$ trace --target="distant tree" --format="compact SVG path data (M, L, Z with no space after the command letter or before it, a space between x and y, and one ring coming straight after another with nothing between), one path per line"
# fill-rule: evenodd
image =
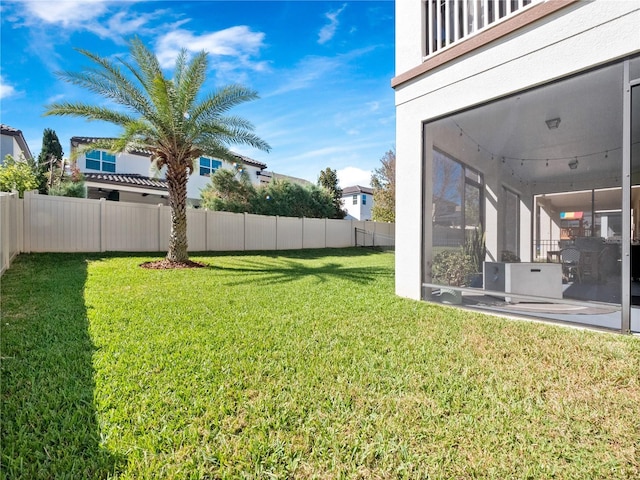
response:
M372 209L372 219L376 221L395 222L395 187L396 157L395 148L386 152L380 160L382 167L375 169L371 179L373 189L374 205Z
M228 169L219 169L211 177L210 183L201 191L201 206L210 210L240 213L244 212L262 215L294 217L321 218L330 218L334 213L333 199L326 190L315 186L304 186L284 180L275 180L266 185L257 187L251 184L248 175L244 172L237 173Z
M6 155L4 161L0 166L0 191L9 192L17 190L21 199L25 191L32 190L38 186L36 176L26 160L22 159L18 160L14 159L11 155Z
M209 210L218 211L225 211L239 213L252 213L252 201L257 194L255 188L251 183L246 172L235 172L232 170L222 168L217 170L211 176L209 184L201 191L201 206Z
M275 180L259 188L254 201L254 213L265 215L274 215L290 217L325 218L333 218L334 213L333 199L326 190L312 185L306 186L284 180Z
M82 173L79 169L76 163L73 163L68 172L63 161L59 173L52 175L53 183L48 189L48 195L82 198L86 198L86 189L84 177Z
M36 173L38 182L38 189L41 194L48 194L48 187L52 186L54 177L54 170L58 162L62 161L64 153L61 145L55 131L46 127L43 132L42 148L37 160L37 169Z
M337 171L328 167L321 171L318 180L318 185L326 190L332 198L333 212L330 218L343 219L347 213L342 207L342 190L338 184Z

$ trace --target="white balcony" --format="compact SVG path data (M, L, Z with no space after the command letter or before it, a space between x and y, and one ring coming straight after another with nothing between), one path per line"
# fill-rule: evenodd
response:
M541 3L547 0L425 0L426 47L425 52L427 57L432 55L515 15L535 4Z

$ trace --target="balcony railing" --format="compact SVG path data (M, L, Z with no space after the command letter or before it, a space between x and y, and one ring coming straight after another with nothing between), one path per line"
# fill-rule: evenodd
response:
M541 3L546 0L425 0L425 17L427 28L426 43L426 52L427 56L431 55L514 15L523 9L537 3Z

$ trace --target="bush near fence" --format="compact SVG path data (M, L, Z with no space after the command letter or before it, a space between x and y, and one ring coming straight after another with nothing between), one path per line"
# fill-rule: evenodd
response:
M35 192L25 192L24 199L19 199L16 194L1 194L0 249L2 256L2 270L6 269L13 257L21 252L88 252L127 251L162 252L168 249L170 229L170 206L154 205L40 195ZM315 248L338 248L355 246L355 228L392 237L395 233L395 224L352 220L277 217L209 211L200 209L188 209L188 242L190 251L218 251L281 250Z

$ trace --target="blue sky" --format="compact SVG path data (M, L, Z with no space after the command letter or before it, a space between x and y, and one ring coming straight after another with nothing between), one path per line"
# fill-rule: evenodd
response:
M103 101L91 94L59 79L54 73L63 70L78 71L90 63L73 48L82 48L106 57L127 55L127 40L136 34L153 50L170 73L177 53L182 47L191 52L208 50L211 70L206 90L232 83L240 83L258 91L260 99L241 106L232 112L250 120L256 127L256 133L273 146L270 154L244 147L233 150L267 164L270 170L315 181L323 168L330 167L338 171L341 185L369 185L371 171L379 166L384 153L395 146L395 107L390 81L394 73L394 0L332 2L326 1L100 1L1 1L0 109L2 122L22 131L35 156L41 149L43 129L55 129L67 157L71 136L114 136L119 131L109 124L59 117L42 117L45 105L54 101Z

